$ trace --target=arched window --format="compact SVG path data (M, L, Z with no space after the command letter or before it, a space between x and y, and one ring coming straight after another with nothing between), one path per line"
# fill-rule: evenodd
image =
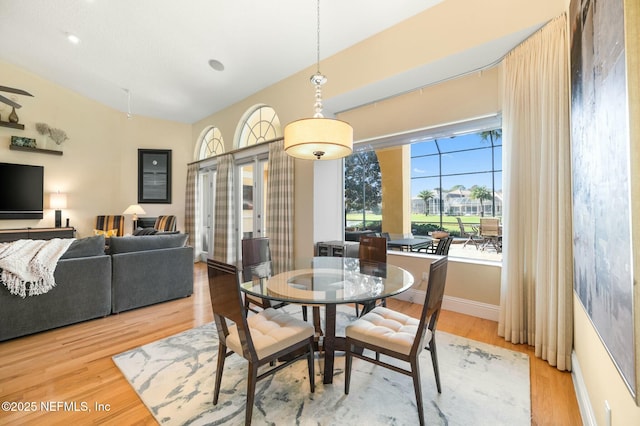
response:
M217 127L212 126L205 130L203 135L200 140L200 144L199 151L197 156L197 160L200 160L224 153L224 143L222 135L220 131Z
M266 141L275 139L282 136L282 131L279 119L274 109L265 105L259 105L246 112L244 119L239 124L236 148L240 148L257 144Z

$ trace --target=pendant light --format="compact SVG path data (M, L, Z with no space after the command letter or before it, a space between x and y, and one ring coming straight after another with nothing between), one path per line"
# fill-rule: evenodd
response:
M313 159L324 160L341 158L351 154L353 143L353 128L347 123L338 119L325 118L322 112L322 86L327 80L325 76L320 73L320 0L317 0L317 72L311 76L310 81L315 87L315 101L314 108L315 112L312 118L301 119L290 123L284 128L284 148L286 153L293 157L304 159Z

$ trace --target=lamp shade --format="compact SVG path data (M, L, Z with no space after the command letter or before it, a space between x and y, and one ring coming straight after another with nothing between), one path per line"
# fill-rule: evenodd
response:
M67 207L67 199L66 194L65 194L57 192L56 193L52 193L51 192L49 201L50 203L50 208L53 209L57 210L62 209L66 209Z
M140 205L134 204L135 205L131 205L122 213L125 215L132 214L130 215L147 214L144 210Z
M314 117L299 120L289 123L284 130L284 149L287 154L294 157L304 159L335 159L344 157L351 154L353 143L353 129L349 124L343 121L335 119Z

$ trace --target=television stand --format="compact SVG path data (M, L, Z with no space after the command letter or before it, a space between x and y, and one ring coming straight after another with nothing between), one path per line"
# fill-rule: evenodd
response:
M37 228L25 227L27 228L7 229L0 229L0 243L15 241L21 239L28 239L49 240L55 238L74 238L75 234L75 228L71 227L49 228Z

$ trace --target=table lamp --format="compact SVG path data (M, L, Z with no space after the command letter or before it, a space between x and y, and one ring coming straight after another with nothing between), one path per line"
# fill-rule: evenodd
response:
M130 214L134 216L132 216L133 224L133 231L134 233L137 227L138 215L139 214L147 214L141 206L137 204L133 204L128 207L123 213L123 215L127 215Z
M50 208L55 209L55 227L60 229L61 225L61 209L67 208L67 199L66 194L60 193L58 190L58 192L50 194Z

